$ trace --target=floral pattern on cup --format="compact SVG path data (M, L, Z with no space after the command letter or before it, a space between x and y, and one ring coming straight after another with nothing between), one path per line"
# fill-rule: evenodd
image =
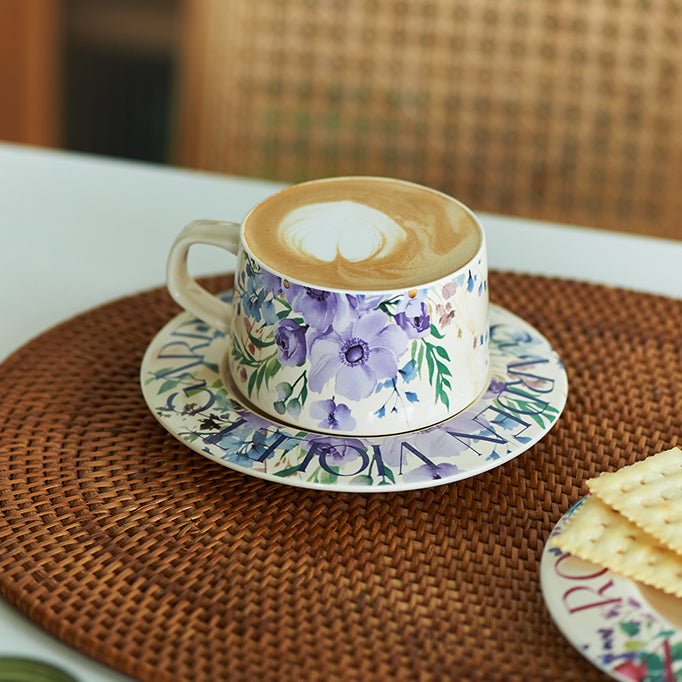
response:
M452 338L471 337L471 344L487 356L488 334L487 319L478 330L472 330L473 322L461 308L466 296L487 297L487 278L473 267L447 280L438 288L431 285L389 295L357 294L318 289L289 281L270 272L244 252L235 288L236 324L230 358L244 395L255 403L262 390L276 395L271 408L284 419L297 420L304 407L322 430L350 432L355 428L357 405L366 410L365 400L373 396L373 414L379 421L390 415L398 415L412 403L428 401L445 412L449 411L454 378L446 333Z

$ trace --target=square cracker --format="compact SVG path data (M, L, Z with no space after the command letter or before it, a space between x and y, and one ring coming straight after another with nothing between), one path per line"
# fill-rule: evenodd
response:
M664 451L613 472L606 472L597 477L587 481L588 489L609 506L622 514L629 520L639 526L670 549L682 554L682 451L678 447Z
M653 537L621 515L610 508L596 496L590 495L573 513L562 530L552 540L554 545L575 556L606 568L626 577L655 587L678 597L682 597L682 556L662 545Z

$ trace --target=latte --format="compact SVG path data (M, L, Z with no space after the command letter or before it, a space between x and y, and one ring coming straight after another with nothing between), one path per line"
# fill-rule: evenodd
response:
M481 245L481 232L475 219L461 204L441 193L412 183L380 178L349 177L314 181L288 188L265 200L247 216L244 226L244 239L250 251L267 266L294 279L318 286L356 290L377 290L416 286L436 280L457 270L472 259Z

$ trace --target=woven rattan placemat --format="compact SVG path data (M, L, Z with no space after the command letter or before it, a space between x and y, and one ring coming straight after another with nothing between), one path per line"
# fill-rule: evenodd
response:
M682 301L593 285L525 275L491 273L491 299L525 318L547 336L564 360L570 383L567 407L557 426L538 444L505 466L461 482L420 491L366 495L318 492L264 482L209 462L168 435L144 406L137 375L144 350L157 331L178 310L162 288L114 302L75 317L30 342L0 365L0 585L2 594L43 627L82 652L142 680L344 680L595 680L604 678L566 642L548 616L540 593L538 569L542 548L554 523L585 491L585 478L679 443L682 426ZM213 291L230 286L224 277L208 282Z

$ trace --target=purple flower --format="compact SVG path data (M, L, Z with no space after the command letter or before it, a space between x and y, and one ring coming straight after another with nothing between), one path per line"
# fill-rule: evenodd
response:
M394 378L398 370L398 360L406 349L407 339L404 330L387 320L387 316L380 312L370 312L358 320L354 320L342 327L337 326L325 334L318 335L311 340L309 355L311 366L309 377L309 388L318 393L329 380L334 379L336 392L353 400L358 400L369 396L374 390L379 380Z
M326 291L291 283L286 295L293 310L303 316L307 324L316 329L326 331L332 323L337 324L347 317L348 303L345 296L331 291Z
M348 295L348 301L351 308L356 311L361 312L368 312L378 308L384 301L384 297L379 295L356 294L358 295Z
M247 409L240 405L240 409L235 410L239 416L240 420L245 422L244 427L252 431L264 430L271 429L276 426L273 422L255 413L251 409Z
M283 291L283 285L281 277L273 273L266 269L262 269L262 277L265 293L272 293L272 295L276 297L281 295Z
M469 449L468 443L458 440L438 426L433 428L414 432L410 434L384 438L380 446L382 460L384 464L398 471L401 475L424 464L430 467L437 467L432 457L446 457L451 460Z
M290 319L284 319L279 321L275 324L274 333L275 341L278 348L278 359L281 364L287 366L294 366L302 364L306 357L306 345L305 334L307 328Z
M436 481L451 477L460 472L460 469L454 464L445 462L436 465L432 464L425 464L407 472L404 477L404 482L416 482L432 480Z
M506 389L506 383L497 377L493 375L491 378L490 383L485 393L486 398L497 396L501 393Z
M332 467L338 467L361 458L367 460L366 448L360 440L356 439L351 439L333 436L325 436L317 434L313 434L309 440L312 449L314 447L320 463L326 470L330 471Z
M351 415L351 411L349 407L342 403L338 404L332 399L315 402L310 408L310 413L312 417L319 420L319 425L322 429L352 431L356 426L356 421Z
M406 333L409 338L414 339L422 337L428 334L430 330L430 319L427 306L424 301L419 302L412 299L405 307L404 311L400 312L395 315L395 321Z

